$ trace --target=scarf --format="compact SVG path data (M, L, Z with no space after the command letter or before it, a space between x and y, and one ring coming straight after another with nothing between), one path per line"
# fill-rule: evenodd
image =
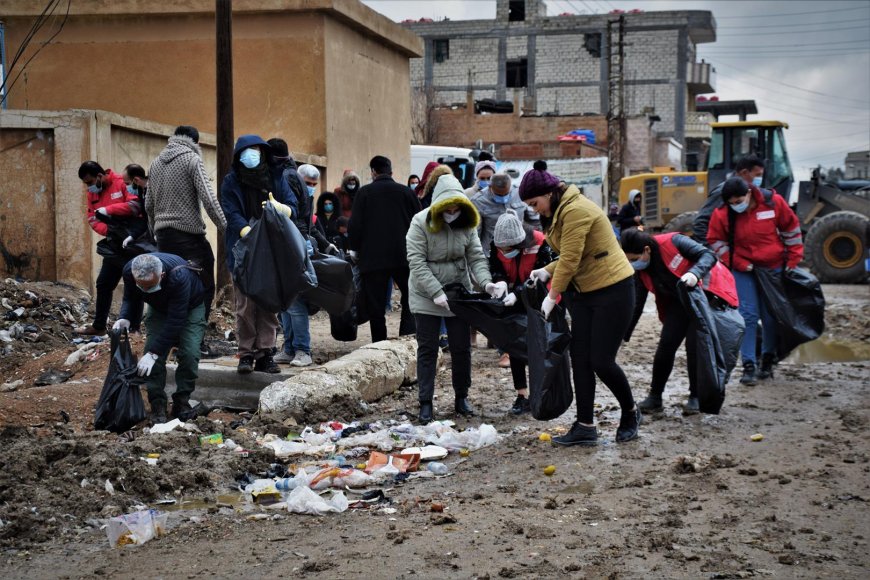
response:
M249 218L260 219L262 216L262 202L268 200L268 194L272 185L269 167L267 163L262 162L256 168L249 169L240 164L237 169L237 173L240 184L245 197L246 214Z

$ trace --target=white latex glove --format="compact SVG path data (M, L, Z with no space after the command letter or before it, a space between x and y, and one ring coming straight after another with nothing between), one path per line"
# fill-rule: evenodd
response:
M339 252L338 248L333 244L329 244L326 248L326 253L329 254L333 255L337 255Z
M127 246L135 239L131 236L129 236L123 240L122 245L123 248L127 248Z
M142 356L138 363L137 368L137 374L140 376L149 376L158 357L156 354L150 352Z
M753 271L754 268L753 264L749 264L744 271L749 272Z
M691 288L695 287L698 283L698 279L696 275L690 272L688 272L682 276L680 280L688 287Z
M556 305L556 301L552 299L549 296L545 297L542 303L541 311L545 319L548 319L552 311Z
M114 324L112 328L113 331L129 330L131 324L128 319L118 319Z
M358 253L353 250L349 250L348 254L350 258L354 263L358 262Z
M514 306L517 302L517 296L512 292L507 294L503 301L503 304L508 307Z
M535 281L539 280L545 284L551 279L551 275L545 268L541 268L532 271L530 275L530 280Z
M500 298L507 293L507 283L503 281L498 282L485 284L485 290L491 297L496 298Z
M102 208L98 208L95 213L105 216L108 216L108 213L106 208L104 207L100 207Z
M448 300L445 294L443 293L434 298L433 302L438 306L447 310L450 311Z

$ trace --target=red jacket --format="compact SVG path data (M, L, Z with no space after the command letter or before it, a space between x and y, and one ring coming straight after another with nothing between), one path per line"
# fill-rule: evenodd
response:
M115 173L110 169L106 169L105 177L103 181L104 187L100 193L93 193L87 192L87 221L94 231L103 236L108 234L108 224L96 218L96 210L105 207L108 215L122 217L135 217L141 214L141 206L137 195L128 192L121 176Z
M507 258L498 250L494 251L506 275L509 286L512 287L517 284L522 284L529 279L532 270L535 269L539 251L546 238L543 233L536 230L532 232L534 239L534 245L521 251L521 255L514 259Z
M744 212L735 216L733 236L729 235L729 208L727 204L715 210L711 217L707 240L721 261L734 270L745 272L752 265L767 268L796 267L803 258L803 247L799 220L783 198L774 191L764 192L751 185L752 200L755 204ZM734 248L730 247L732 236Z

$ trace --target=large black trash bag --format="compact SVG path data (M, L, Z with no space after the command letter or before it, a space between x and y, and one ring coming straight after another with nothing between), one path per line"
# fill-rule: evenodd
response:
M533 286L528 282L522 293L522 299L526 309L528 322L527 334L530 404L532 417L539 420L550 420L561 416L571 405L574 395L571 379L570 350L571 337L564 309L557 304L546 321L540 311L542 302L548 291L545 285L538 282Z
M525 309L520 306L506 307L501 300L492 298L489 294L468 292L462 284L449 284L444 289L447 296L451 312L487 337L497 348L507 353L513 358L526 362L528 358L526 335L528 324Z
M811 341L821 336L825 328L824 317L825 302L820 281L808 271L801 269L786 270L778 272L763 268L755 268L754 273L766 306L777 322L777 356L780 360L784 358L795 348L801 344Z
M95 430L106 430L117 433L123 433L145 419L146 415L140 389L143 379L137 376L137 359L132 351L126 331L121 332L113 331L110 333L111 343L111 357L107 375L96 408L94 424Z
M355 289L351 265L342 257L316 253L311 259L317 278L317 287L305 290L302 294L307 302L320 307L332 316L339 316L351 309L355 296Z
M360 278L358 268L354 267L347 261L348 264L351 268L351 279L353 287L353 297L351 305L349 309L339 315L334 315L330 314L330 332L332 337L336 340L346 342L351 342L357 340L358 321L360 308L360 303L362 299ZM342 252L338 255L348 261Z
M253 223L248 234L238 240L232 250L234 258L233 282L240 291L265 310L276 313L287 310L299 293L317 285L317 278L308 253L305 239L290 219L276 211L272 205L267 203L264 208L262 218Z
M695 359L696 386L700 412L718 415L724 402L727 382L736 363L745 328L744 322L737 309L724 306L715 308L711 306L704 291L700 287L688 288L684 283L677 283L677 294L680 301L690 314L689 331L685 340L694 341L696 354Z

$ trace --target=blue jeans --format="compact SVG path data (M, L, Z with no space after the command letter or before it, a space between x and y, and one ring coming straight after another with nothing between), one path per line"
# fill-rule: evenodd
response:
M765 305L753 273L733 271L739 300L739 311L745 322L745 332L740 350L743 363L756 361L757 324L760 318L762 324L762 354L775 354L777 341L775 320Z
M284 336L284 340L283 351L290 356L294 356L298 352L311 355L309 323L309 318L307 305L303 298L299 297L291 305L289 309L281 313L281 319Z

